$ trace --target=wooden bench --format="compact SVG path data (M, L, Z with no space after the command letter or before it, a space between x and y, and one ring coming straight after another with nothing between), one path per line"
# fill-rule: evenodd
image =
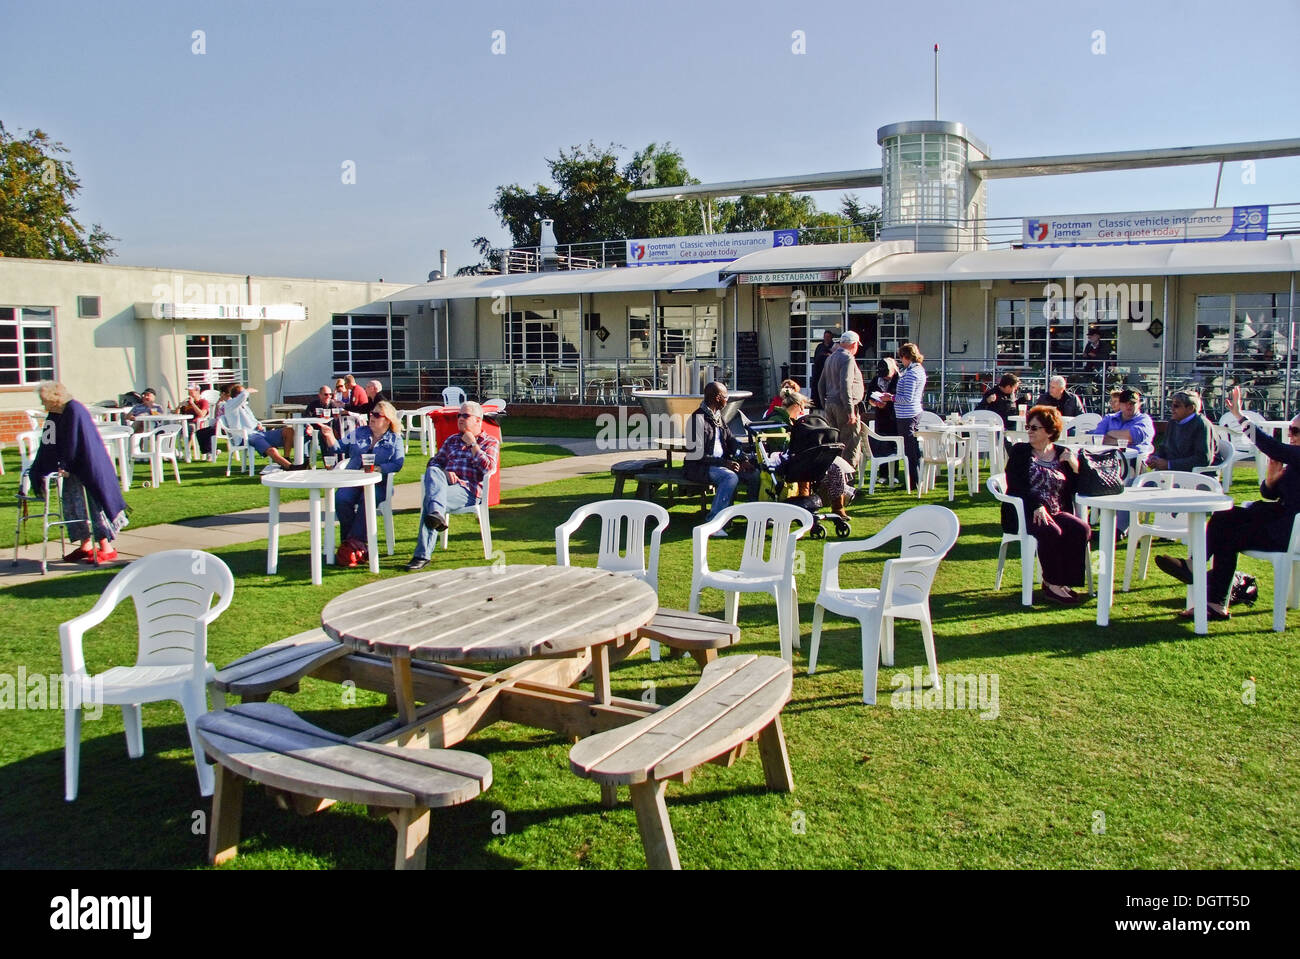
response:
M491 785L492 769L488 760L472 753L443 749L411 749L349 740L309 724L286 706L267 703L248 703L204 715L196 722L197 734L207 754L218 764L210 826L209 861L219 865L238 854L244 781L253 780L289 794L299 812L308 813L323 809L333 801L363 803L388 816L397 831L395 869L424 869L431 810L470 801ZM300 802L303 798L326 802Z
M746 655L721 658L705 666L698 685L678 702L634 723L581 740L570 752L570 768L578 775L595 781L606 787L629 786L648 866L653 869L680 869L680 865L664 798L667 779L688 780L692 770L707 761L729 766L741 756L750 739L758 739L767 787L790 792L794 787L779 714L792 695L792 668L779 658Z
M271 692L279 690L297 692L299 680L315 671L319 666L348 654L348 649L326 635L322 629L317 628L274 642L232 662L218 672L208 686L219 709L225 706L225 694L240 696L243 702L264 702Z
M734 645L740 641L739 627L718 619L695 613L661 607L652 620L638 631L638 638L656 641L678 651L687 652L703 667L717 658L717 650Z
M694 481L686 478L683 468L679 467L651 469L637 473L634 477L637 483L637 498L648 501L654 499L658 486L666 486L668 490L667 500L671 507L673 498L673 488L700 493L702 505L707 509L709 494L715 489L711 483Z
M656 457L657 458L625 460L615 464L609 469L614 478L613 498L622 498L625 484L628 479L633 477L638 473L653 469L664 464L664 459Z

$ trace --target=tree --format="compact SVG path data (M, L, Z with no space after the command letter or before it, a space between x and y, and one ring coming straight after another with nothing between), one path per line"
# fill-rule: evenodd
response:
M34 129L21 139L8 133L0 121L0 255L91 262L102 262L115 254L108 243L117 240L96 223L87 231L72 215L75 211L72 201L82 186L70 162L57 160L55 155L69 152L63 144L52 140L40 129Z

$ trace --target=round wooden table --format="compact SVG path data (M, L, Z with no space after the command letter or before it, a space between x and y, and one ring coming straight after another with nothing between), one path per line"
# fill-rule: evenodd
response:
M322 610L322 625L327 635L360 652L375 653L392 659L399 715L408 722L415 716L410 665L412 659L451 663L521 660L575 653L591 648L596 703L610 702L608 646L634 632L654 618L658 607L658 594L645 583L628 575L587 568L531 565L452 568L388 579L356 588L330 601Z
M332 470L281 471L263 475L260 480L269 490L267 574L274 575L278 567L280 489L306 489L310 492L309 509L312 585L321 585L321 490L328 492L325 518L325 546L328 562L334 562L334 490L347 487L364 487L364 508L367 518L367 545L370 572L379 573L376 525L375 487L385 478L379 470L369 473L359 470L336 469Z

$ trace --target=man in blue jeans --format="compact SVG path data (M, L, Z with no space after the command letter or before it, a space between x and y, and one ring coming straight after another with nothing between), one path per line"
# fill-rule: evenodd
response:
M711 520L721 511L731 505L739 484L745 481L751 502L757 498L760 479L758 471L751 466L742 470L739 444L722 421L721 412L729 401L727 388L722 382L712 382L705 387L703 403L686 422L686 449L683 473L690 481L713 484L716 489L714 500L706 521ZM726 537L726 529L719 529L710 535L714 537Z
M459 433L447 439L428 463L423 481L423 502L416 551L406 567L406 571L416 571L425 567L429 562L435 547L437 534L448 527L447 515L450 511L477 504L488 493L484 485L499 463L499 444L496 439L483 433L483 409L476 401L461 404L458 420Z

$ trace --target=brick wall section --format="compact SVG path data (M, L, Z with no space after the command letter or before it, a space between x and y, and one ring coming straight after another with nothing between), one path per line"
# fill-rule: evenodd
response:
M18 433L25 432L32 429L31 422L24 411L0 411L0 444L14 444Z

